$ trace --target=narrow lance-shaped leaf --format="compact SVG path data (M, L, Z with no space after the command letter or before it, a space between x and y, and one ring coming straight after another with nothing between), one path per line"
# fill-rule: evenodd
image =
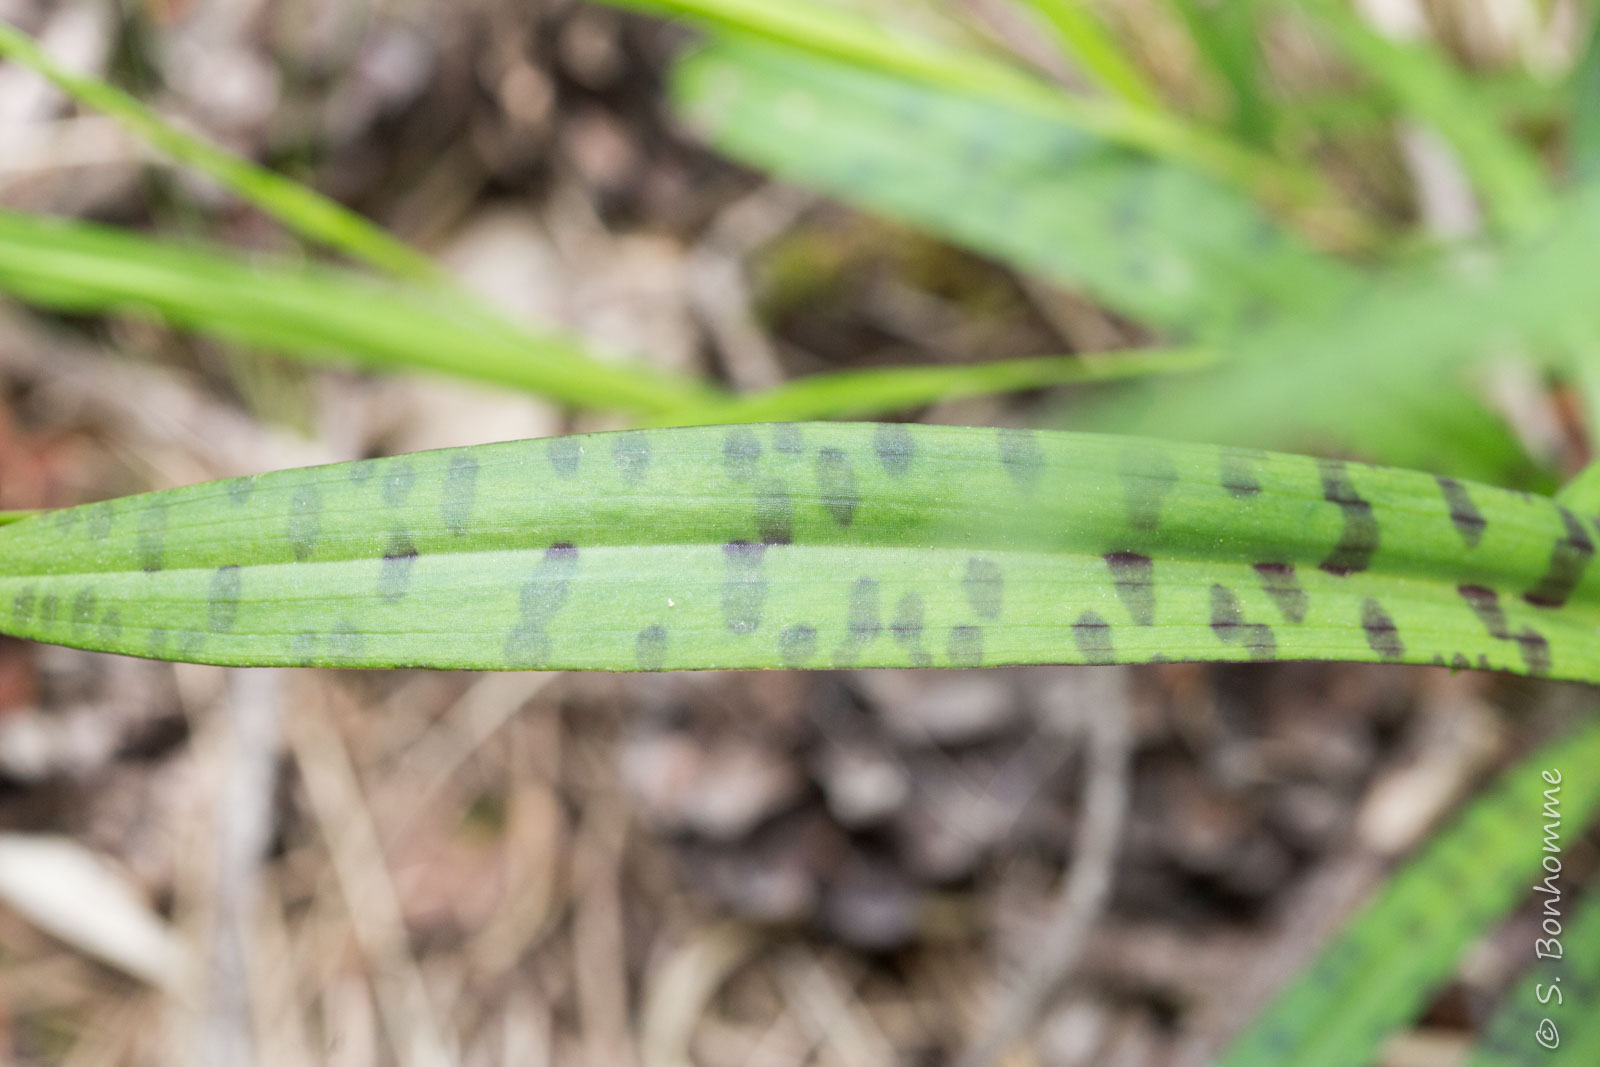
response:
M1312 658L1443 664L1600 680L1600 580L1593 575L1594 526L1549 500L1410 473L1314 459L1111 437L991 429L859 424L778 424L615 433L502 444L268 474L74 508L0 527L0 629L18 636L118 652L228 664L610 669L985 665Z
M1579 835L1600 802L1600 723L1591 721L1575 734L1551 743L1511 767L1452 824L1406 865L1247 1031L1220 1061L1222 1067L1341 1067L1375 1062L1383 1038L1411 1021L1455 967L1463 951L1520 901L1528 899L1545 853L1544 825L1553 810L1562 837ZM1529 1031L1519 1063L1544 1063ZM1561 771L1561 787L1552 791L1544 771ZM1561 1062L1593 1064L1594 1058Z

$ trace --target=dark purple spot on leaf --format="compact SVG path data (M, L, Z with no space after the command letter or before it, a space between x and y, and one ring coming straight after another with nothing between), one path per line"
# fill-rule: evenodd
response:
M329 658L334 663L355 663L364 659L366 646L365 634L349 619L343 619L336 623L328 638Z
M785 628L779 635L779 652L782 663L789 667L801 667L811 660L816 654L818 639L817 632L812 626L796 625Z
M724 437L723 446L723 463L730 477L737 481L747 482L755 477L762 452L760 443L754 431L747 426L729 428Z
M316 662L318 646L320 642L320 637L317 633L306 631L297 634L291 639L289 653L289 662L296 665L305 666L311 666Z
M1118 474L1123 486L1125 510L1128 524L1138 530L1154 530L1159 525L1165 499L1178 479L1177 470L1169 454L1160 448L1144 445L1127 446L1118 454Z
M1535 587L1523 596L1527 602L1539 607L1554 608L1564 604L1579 583L1595 552L1594 544L1579 518L1568 509L1557 505L1566 531L1554 544L1547 570Z
M640 630L636 639L636 660L640 669L650 671L661 670L665 664L668 648L668 633L665 627L657 624Z
M166 542L167 512L165 502L152 502L139 511L137 520L136 555L142 570L152 573L163 570Z
M1530 675L1539 676L1548 674L1551 666L1551 658L1548 640L1540 633L1530 627L1525 627L1515 637L1527 669Z
M1222 486L1236 499L1244 499L1256 496L1261 492L1261 486L1256 473L1255 458L1252 454L1226 449L1221 452L1219 460L1219 475Z
M456 454L451 457L447 470L441 500L441 516L446 527L457 535L466 535L475 505L476 485L479 472L479 463L473 456L462 454Z
M1481 586L1463 584L1458 587L1458 592L1492 637L1504 640L1511 636L1508 622L1495 591Z
M109 643L120 641L123 631L123 625L120 610L112 609L105 614L100 623L101 639Z
M625 431L612 436L611 454L614 463L624 483L632 488L641 485L647 477L651 458L650 439L640 431Z
M302 562L310 559L315 550L321 532L322 503L318 488L310 483L297 488L291 498L287 532L294 558Z
M913 646L921 642L924 624L924 603L921 594L910 592L902 595L897 602L895 612L890 624L890 629L896 641L903 645Z
M32 583L24 586L16 593L13 603L13 618L19 622L27 619L32 615L36 601L36 588Z
M1073 624L1073 639L1078 650L1088 664L1109 664L1116 661L1109 623L1092 611L1084 611Z
M547 454L553 469L560 477L570 477L576 474L579 468L582 456L582 446L578 439L570 437L557 437L549 440L547 447Z
M804 443L801 428L797 425L790 422L773 425L772 432L774 448L781 453L788 455L798 455L804 451Z
M768 545L790 545L794 538L794 506L785 484L779 479L766 479L758 489L755 502L755 514L757 529L761 543Z
M1466 486L1454 479L1446 477L1438 477L1437 482L1448 506L1450 521L1468 548L1476 548L1486 527L1486 521L1476 506Z
M1342 512L1343 526L1339 540L1319 567L1327 573L1342 577L1367 569L1379 543L1379 526L1370 503L1359 495L1350 479L1346 465L1341 461L1319 460L1319 469L1325 500L1338 506Z
M1225 644L1244 646L1255 660L1270 660L1276 657L1275 635L1270 625L1244 622L1241 606L1232 590L1220 584L1210 586L1210 625L1216 637Z
M908 473L915 457L915 441L911 433L903 424L879 424L874 433L874 449L883 470L892 478L900 478Z
M71 605L70 616L71 625L74 630L79 630L92 624L98 607L96 593L92 587L84 587L76 593Z
M1372 650L1387 660L1400 659L1404 654L1404 644L1394 620L1375 598L1367 597L1361 603L1361 624L1368 643Z
M105 541L110 535L113 519L113 512L111 503L107 501L96 504L87 509L86 532L89 538L96 541Z
M992 561L974 556L968 560L962 584L968 602L975 614L982 618L991 619L998 618L1002 611L1004 582L1000 567Z
M1264 562L1253 565L1263 588L1283 617L1289 622L1299 623L1304 621L1308 607L1308 596L1300 584L1292 564L1279 562Z
M1018 487L1025 492L1032 492L1037 485L1043 468L1043 454L1036 435L1032 430L1004 427L997 429L997 440L1000 460L1007 473Z
M881 628L880 613L880 583L872 577L862 576L852 584L847 615L847 631L853 643L864 644L869 643L876 638Z
M764 545L735 541L724 545L723 556L725 565L722 587L722 611L727 628L734 633L751 633L758 629L761 623L768 586L763 565Z
M968 668L981 666L983 661L983 635L980 627L968 625L959 625L951 628L948 643L948 657L951 664L956 667Z
M238 565L221 566L214 572L208 598L207 627L210 632L223 633L231 631L235 625L242 586L242 571Z
M833 448L823 448L817 453L816 476L820 501L836 523L842 527L849 527L860 501L854 468L849 458L843 451Z
M1103 556L1111 572L1114 586L1123 605L1135 623L1146 626L1154 625L1155 591L1153 583L1153 563L1149 557L1136 552L1112 552Z
M391 507L397 507L404 504L415 484L417 476L414 466L408 459L391 459L384 464L383 493L384 502Z
M397 533L391 536L382 560L378 585L379 593L385 600L394 601L404 597L408 591L412 568L419 554L417 548L407 535Z

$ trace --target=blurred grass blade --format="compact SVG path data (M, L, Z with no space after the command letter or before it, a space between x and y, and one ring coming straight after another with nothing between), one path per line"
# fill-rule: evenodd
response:
M1161 104L1159 94L1083 0L1019 0L1037 12L1052 28L1063 51L1093 83L1133 105L1145 108L1159 108Z
M1265 310L1334 304L1355 286L1355 274L1342 264L1311 252L1271 223L1246 198L1201 176L1136 155L1084 133L1006 106L768 46L723 41L679 61L673 86L679 107L700 124L718 149L786 178L897 218L1056 281L1078 286L1114 310L1182 334L1210 337L1228 333Z
M1220 1067L1339 1067L1377 1062L1381 1040L1414 1018L1440 983L1452 973L1463 951L1519 902L1526 899L1543 855L1543 810L1549 786L1541 772L1555 767L1563 773L1558 806L1563 835L1575 839L1600 802L1600 722L1593 723L1516 763L1447 830L1437 836L1400 871L1229 1050ZM1531 1051L1521 1062L1544 1062Z
M793 423L638 431L500 444L268 474L67 509L0 527L0 629L17 636L107 651L223 664L595 670L875 666L986 666L1016 663L1319 659L1448 664L1589 681L1600 679L1600 572L1591 566L1596 528L1547 499L1406 472L1297 457L1087 435L933 426Z
M60 66L27 35L0 20L0 56L34 70L81 103L109 115L174 160L206 174L306 239L340 251L387 273L419 280L437 279L439 271L429 259L360 216L306 186L240 158L207 141L182 131L123 91L95 78L77 75Z
M1433 126L1453 146L1482 196L1486 212L1504 230L1515 233L1530 229L1548 218L1550 192L1537 156L1498 126L1494 112L1483 106L1468 80L1437 50L1423 43L1406 43L1390 40L1362 21L1355 11L1338 0L1297 0L1299 4L1357 68L1392 95L1417 118Z
M782 45L809 56L954 93L963 93L1077 130L1102 140L1190 166L1275 203L1308 206L1332 204L1333 194L1314 171L1273 159L1160 111L1133 106L1119 100L1093 100L1072 96L1020 69L986 56L898 33L854 13L811 0L772 3L768 0L605 0L614 5L661 15L684 17L721 33Z
M1509 992L1488 1025L1466 1067L1516 1067L1533 1062L1545 1067L1594 1067L1600 1060L1600 983L1600 886L1578 900L1575 912L1569 899L1543 894L1540 898L1539 916L1548 918L1547 898L1561 917L1560 956L1536 962L1527 975ZM1561 756L1560 766L1569 762ZM1539 937L1548 936L1541 928Z
M1262 82L1259 57L1260 21L1264 0L1228 0L1224 3L1203 4L1196 0L1168 0L1183 22L1200 57L1222 82L1230 97L1233 128L1247 141L1260 144L1270 143L1274 124L1274 107Z
M1571 124L1569 154L1571 171L1575 180L1581 183L1593 182L1600 178L1600 12L1590 10L1590 17L1593 23L1585 51L1570 80Z
M679 409L652 421L659 426L863 417L908 410L953 399L1157 375L1184 373L1212 366L1217 360L1211 351L1198 348L1139 349L1089 355L1049 356L960 364L857 369L806 376L766 390L693 409Z
M591 359L580 340L565 334L523 332L444 293L404 288L326 266L247 260L222 252L153 240L111 228L0 211L0 289L37 305L75 313L125 312L159 319L177 327L318 362L341 358L370 368L430 371L528 390L565 403L600 409L657 412L688 404L702 404L718 396L711 388L640 365L608 364Z

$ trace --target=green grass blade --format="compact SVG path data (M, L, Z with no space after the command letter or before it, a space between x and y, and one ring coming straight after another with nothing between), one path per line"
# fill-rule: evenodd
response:
M897 33L854 13L810 0L771 3L766 0L605 0L616 6L689 19L715 31L782 45L821 58L940 89L968 94L1080 131L1106 141L1190 166L1270 201L1310 206L1332 204L1335 199L1316 172L1257 153L1200 127L1175 119L1163 112L1130 105L1118 99L1092 100L1069 95L1044 81L990 57Z
M1513 766L1447 830L1436 837L1396 875L1221 1059L1221 1067L1343 1067L1376 1062L1381 1039L1412 1020L1440 982L1449 976L1464 950L1520 901L1527 899L1543 854L1544 770L1557 769L1563 774L1558 804L1565 837L1574 840L1600 803L1600 723L1592 723ZM1544 1062L1532 1050L1521 1063Z
M1183 22L1200 57L1215 73L1229 93L1233 126L1241 136L1254 143L1270 142L1274 121L1274 106L1262 82L1259 50L1262 0L1236 0L1214 5L1202 4L1194 0L1168 0Z
M1021 0L1024 4L1037 12L1052 28L1063 51L1093 83L1133 105L1145 108L1158 108L1162 104L1158 92L1082 0Z
M567 334L522 332L446 293L404 288L337 269L309 264L246 260L228 253L147 239L125 231L63 220L0 212L0 290L41 306L77 313L127 312L159 319L175 326L317 362L342 359L372 368L437 372L523 389L578 406L641 412L658 412L713 400L719 394L695 382L638 365L600 363L588 355L583 343Z
M438 271L429 259L355 213L299 183L237 157L214 144L180 130L128 94L98 79L73 74L60 66L27 35L0 20L0 56L30 68L86 106L105 113L178 162L203 172L302 236L397 276L423 280L437 279Z
M1443 55L1429 46L1391 41L1364 23L1354 10L1337 0L1298 0L1300 7L1311 15L1351 62L1420 119L1434 126L1453 146L1482 196L1487 213L1508 233L1529 230L1547 219L1551 193L1536 155L1498 127L1494 113L1482 106L1477 93Z
M1453 664L1570 679L1600 679L1600 573L1590 566L1596 528L1549 500L1407 472L1295 457L1112 437L959 427L813 423L636 431L502 444L268 474L72 508L0 528L0 628L17 636L107 651L226 664L531 669L985 666L1017 663L1317 659Z
M1510 992L1490 1022L1466 1067L1519 1067L1534 1061L1544 1067L1591 1067L1600 1061L1600 987L1600 889L1592 889L1575 903L1564 894L1541 893L1539 914L1542 919L1554 917L1559 925L1560 956L1538 961Z
M1215 365L1213 352L1198 348L1128 350L1087 356L1048 356L963 364L858 369L811 375L766 390L693 409L678 409L646 424L679 425L869 417L955 399L1060 386L1190 372Z
M1266 308L1331 306L1355 286L1354 274L1341 264L1311 252L1271 223L1245 198L1200 176L1150 160L1069 128L1002 105L766 46L724 41L679 62L672 85L680 108L703 127L720 150L794 181L826 191L1057 281L1081 287L1112 309L1183 334L1213 336L1230 332Z

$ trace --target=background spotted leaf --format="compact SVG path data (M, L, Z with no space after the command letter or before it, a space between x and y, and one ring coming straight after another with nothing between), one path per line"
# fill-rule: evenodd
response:
M1600 1016L1600 893L1592 888L1585 897L1575 899L1567 893L1552 900L1561 925L1562 956L1538 962L1505 996L1468 1063L1470 1067L1512 1067L1535 1060L1546 1067L1574 1067L1600 1062L1600 1028L1593 1024ZM1539 917L1545 917L1547 894L1540 898Z
M1549 499L1415 473L1301 457L1106 436L973 428L855 424L762 424L627 432L507 443L266 474L62 510L0 528L0 618L10 634L93 649L228 664L599 670L868 666L984 666L1017 663L1333 659L1433 664L1592 680L1600 677L1594 523Z
M1561 841L1575 841L1600 804L1600 724L1591 723L1513 765L1456 820L1395 875L1220 1059L1221 1067L1334 1067L1378 1062L1382 1039L1411 1021L1455 968L1466 948L1516 904L1528 899L1545 854L1542 830L1551 795L1543 771L1561 770L1561 788L1555 792ZM1534 1041L1534 1018L1512 1035L1534 1003L1531 990L1518 990L1506 1009L1517 1017L1497 1019L1478 1064L1547 1062L1545 1052ZM1568 971L1580 996L1587 977L1592 1004L1593 953L1587 961L1575 958ZM1579 920L1574 957L1594 941L1594 917ZM1574 1003L1563 1015L1592 1032L1593 1016ZM1503 1041L1516 1052L1509 1059L1488 1052ZM1594 1063L1590 1056L1549 1062ZM1596 1047L1591 1033L1586 1048Z

